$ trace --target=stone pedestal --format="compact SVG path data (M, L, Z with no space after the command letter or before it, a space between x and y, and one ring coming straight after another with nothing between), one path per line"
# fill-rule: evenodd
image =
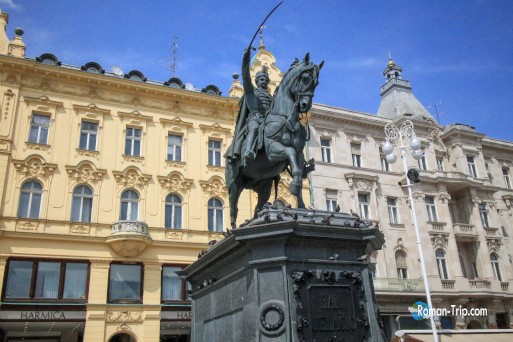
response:
M379 228L346 214L300 210L267 208L254 220L244 227L232 231L231 235L216 243L200 259L180 273L192 284L192 342L273 341L346 341L384 341L382 331L379 327L371 274L365 257L370 251L381 248L384 240Z

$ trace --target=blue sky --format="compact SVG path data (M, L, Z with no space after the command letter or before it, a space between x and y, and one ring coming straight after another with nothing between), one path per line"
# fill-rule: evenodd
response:
M478 131L495 138L513 141L513 0L445 1L398 0L320 1L286 0L267 22L264 37L265 47L276 56L278 68L286 70L295 57L302 57L308 51L315 62L325 61L316 93L315 102L376 114L380 102L379 87L385 82L382 73L389 55L403 68L403 78L410 80L416 97L434 114L436 109L430 106L439 103L441 125L457 122L475 126ZM0 8L9 14L8 36L12 39L14 28L23 27L28 56L33 58L47 52L53 53L64 63L80 66L91 61L98 62L106 71L116 64L125 72L135 69L140 70L149 79L164 82L172 76L169 67L173 34L178 36L178 50L177 77L200 88L213 83L227 95L233 72L240 72L242 53L261 21L279 1L255 0L238 1L106 0L70 1L56 0L0 0Z

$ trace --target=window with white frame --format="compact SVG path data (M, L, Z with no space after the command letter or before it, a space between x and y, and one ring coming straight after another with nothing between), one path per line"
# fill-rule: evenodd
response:
M361 167L362 165L361 145L362 144L352 143L351 144L352 162L353 166L357 167Z
M326 210L328 211L335 212L338 203L337 202L337 191L335 190L326 190Z
M369 198L369 194L358 194L358 198L360 214L360 217L364 219L370 219L370 210L369 205L370 203Z
M50 124L50 117L45 115L33 114L31 120L29 140L30 143L39 144L48 144L48 136Z
M428 217L428 221L431 222L437 222L437 213L436 209L435 200L433 196L426 196L425 199L426 206Z
M500 268L499 260L496 254L495 253L491 253L490 256L491 261L495 279L502 281L502 278Z
M38 182L33 180L23 183L21 188L20 195L18 210L17 216L21 218L30 218L35 219L39 218L39 215L43 190L42 185Z
M73 192L72 206L71 215L71 222L91 222L92 203L93 197L93 192L89 186L84 185L80 185L75 188Z
M460 254L459 256L460 266L462 273L462 274L464 278L467 278L467 274L466 270L465 263L462 256Z
M124 190L121 196L121 201L120 220L130 220L134 221L138 220L139 199L139 195L133 190Z
M216 198L211 198L208 202L208 230L215 232L223 232L223 202Z
M96 151L97 140L98 128L98 123L83 121L81 123L80 140L79 145L79 149L83 150Z
M395 254L396 263L397 273L398 278L404 279L408 279L406 255L404 252L399 250Z
M503 167L502 170L505 186L507 189L511 189L511 181L509 173L509 168L505 167Z
M446 263L445 252L440 248L435 251L435 255L437 264L438 271L440 278L440 279L444 280L449 279L448 273L447 270L447 265Z
M475 158L472 156L467 156L467 162L469 170L470 175L475 178L477 178L477 170L475 162Z
M444 171L444 165L443 158L438 158L436 159L437 165L437 169L440 171Z
M213 166L221 166L221 141L217 140L209 140L208 143L208 165Z
M168 138L167 160L172 161L182 161L182 139L183 139L181 135L170 134L169 133Z
M142 131L141 128L126 127L125 146L125 155L136 156L141 156Z
M489 221L487 208L485 203L481 203L477 206L479 207L479 212L481 221L484 228L488 228L489 226Z
M331 163L331 140L329 139L322 139L320 140L321 144L322 160L322 161L327 163Z
M170 194L166 196L165 205L165 228L178 229L182 228L182 200L178 195L174 194Z
M424 154L421 159L418 160L419 169L422 170L427 170L427 163L425 154Z
M389 223L394 224L398 224L399 222L399 218L397 204L397 198L389 197L387 197L387 203L389 219Z

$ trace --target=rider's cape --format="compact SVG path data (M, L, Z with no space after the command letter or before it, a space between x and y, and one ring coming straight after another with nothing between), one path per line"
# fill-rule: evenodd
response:
M237 118L234 135L234 137L231 144L227 150L224 157L228 159L227 161L230 162L239 158L240 158L243 147L244 142L247 134L247 128L246 126L248 117L250 112L247 103L245 95L243 95L239 102L239 112Z

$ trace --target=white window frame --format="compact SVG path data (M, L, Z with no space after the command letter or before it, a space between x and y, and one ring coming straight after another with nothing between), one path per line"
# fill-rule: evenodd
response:
M424 154L421 159L418 160L419 171L420 170L424 171L428 170L427 162L425 154Z
M322 161L326 163L330 163L332 162L331 157L331 139L322 139L321 137L320 141L322 158ZM327 143L327 145L323 144L326 143Z
M71 220L73 222L83 222L90 223L92 218L93 200L94 195L93 190L88 186L83 184L78 186L74 189L72 197ZM77 202L74 200L78 199L78 217L73 217L75 206ZM86 205L90 206L89 207L89 218L84 218L86 211L84 211ZM88 189L90 192L90 194L86 194L83 190ZM82 191L79 193L77 192L80 188Z
M222 141L214 139L209 139L208 142L208 165L211 166L221 166L221 155ZM215 143L219 144L219 146L215 146Z
M134 156L138 157L142 156L142 147L143 143L142 139L143 129L140 127L126 127L125 142L125 155ZM137 155L135 152L135 142L139 140L139 150ZM140 131L140 136L136 136L135 132ZM130 149L128 152L127 149L128 143L130 147ZM129 134L129 130L131 130L132 134L130 136Z
M336 191L331 190L326 190L326 210L331 212L335 212L336 208L338 204Z
M469 173L473 178L477 178L478 177L477 168L475 162L475 157L473 156L468 156L467 154L467 164L469 169Z
M485 203L482 203L478 204L479 213L481 221L482 224L484 228L489 228L490 226L488 211Z
M358 167L361 168L363 160L361 151L362 147L361 144L357 143L352 143L350 144L351 152L352 164L354 167Z
M500 264L498 256L494 253L493 252L490 256L492 267L494 274L495 279L502 281L502 274L500 268Z
M433 196L426 196L425 199L426 208L428 216L428 222L438 222L437 212L436 208L435 197ZM431 202L432 200L432 203L428 203L428 201Z
M435 251L436 262L440 279L445 280L449 279L449 275L447 267L447 261L445 257L446 253L443 249L440 248ZM440 256L438 252L440 252L444 255Z
M183 136L178 134L169 133L168 135L167 154L167 160L170 161L174 161L181 162L183 159ZM173 137L179 138L180 141L176 143L171 141L172 136ZM180 156L178 159L177 155L177 152L179 151ZM171 159L170 156L170 152L169 154L170 149L172 150Z
M358 202L359 206L360 216L363 219L371 219L370 208L370 194L366 193L358 193ZM364 196L366 200L367 201L362 201L360 196Z
M46 145L48 142L50 131L50 124L51 118L49 115L39 114L33 113L32 115L29 132L29 143ZM48 121L45 123L36 123L35 120L37 118L44 118ZM31 139L32 133L33 128L37 129L37 134L35 138L35 141ZM43 130L46 130L46 137L45 141L42 141L43 138L42 138L41 134Z
M389 172L390 172L390 165L384 156L380 156L381 164L382 171Z
M444 168L444 163L443 158L438 158L436 159L437 165L437 169L440 171L445 171Z
M224 229L224 206L222 200L215 198L211 198L208 202L208 230L211 232L222 232ZM219 215L221 215L221 225L220 228L217 224ZM216 203L213 201L218 201L221 205L213 205ZM211 214L212 212L212 218L210 221Z
M509 168L503 167L502 169L504 182L507 189L511 189L512 188L510 175L509 174Z
M40 216L41 207L42 203L43 189L44 191L43 185L39 182L35 180L30 180L23 183L20 192L20 196L19 200L17 216L21 218L25 218L38 219ZM23 194L28 194L27 207L21 208ZM32 209L36 204L38 200L37 215L31 216ZM34 184L39 185L40 189L35 189Z
M138 193L134 190L132 189L127 189L122 192L121 196L120 205L120 220L135 221L137 221L139 217L139 207L140 197ZM124 198L123 196L126 192L130 191L136 194L136 198L128 197ZM122 213L123 215L123 204L126 203L127 207L126 217L123 218ZM133 215L134 209L135 211L135 215Z
M389 223L394 224L399 224L400 222L399 218L399 214L397 206L397 198L391 197L387 197L387 204L389 219ZM393 203L390 202L393 201Z
M80 134L79 145L79 149L84 150L92 151L96 151L97 145L98 133L98 129L99 125L97 122L87 121L83 120L85 121L81 121ZM84 123L97 125L96 126L96 130L85 129L83 126ZM85 135L86 139L85 142L85 146L81 146L82 139L82 135ZM92 144L91 139L92 136L94 136L94 146L89 146Z
M165 228L170 229L182 229L183 219L183 205L181 197L177 194L171 193L166 196L165 203L165 213L164 224ZM169 221L167 215L169 207L171 212L170 214ZM169 200L170 197L179 199L177 201ZM175 222L178 218L179 222ZM170 224L168 226L168 220Z

